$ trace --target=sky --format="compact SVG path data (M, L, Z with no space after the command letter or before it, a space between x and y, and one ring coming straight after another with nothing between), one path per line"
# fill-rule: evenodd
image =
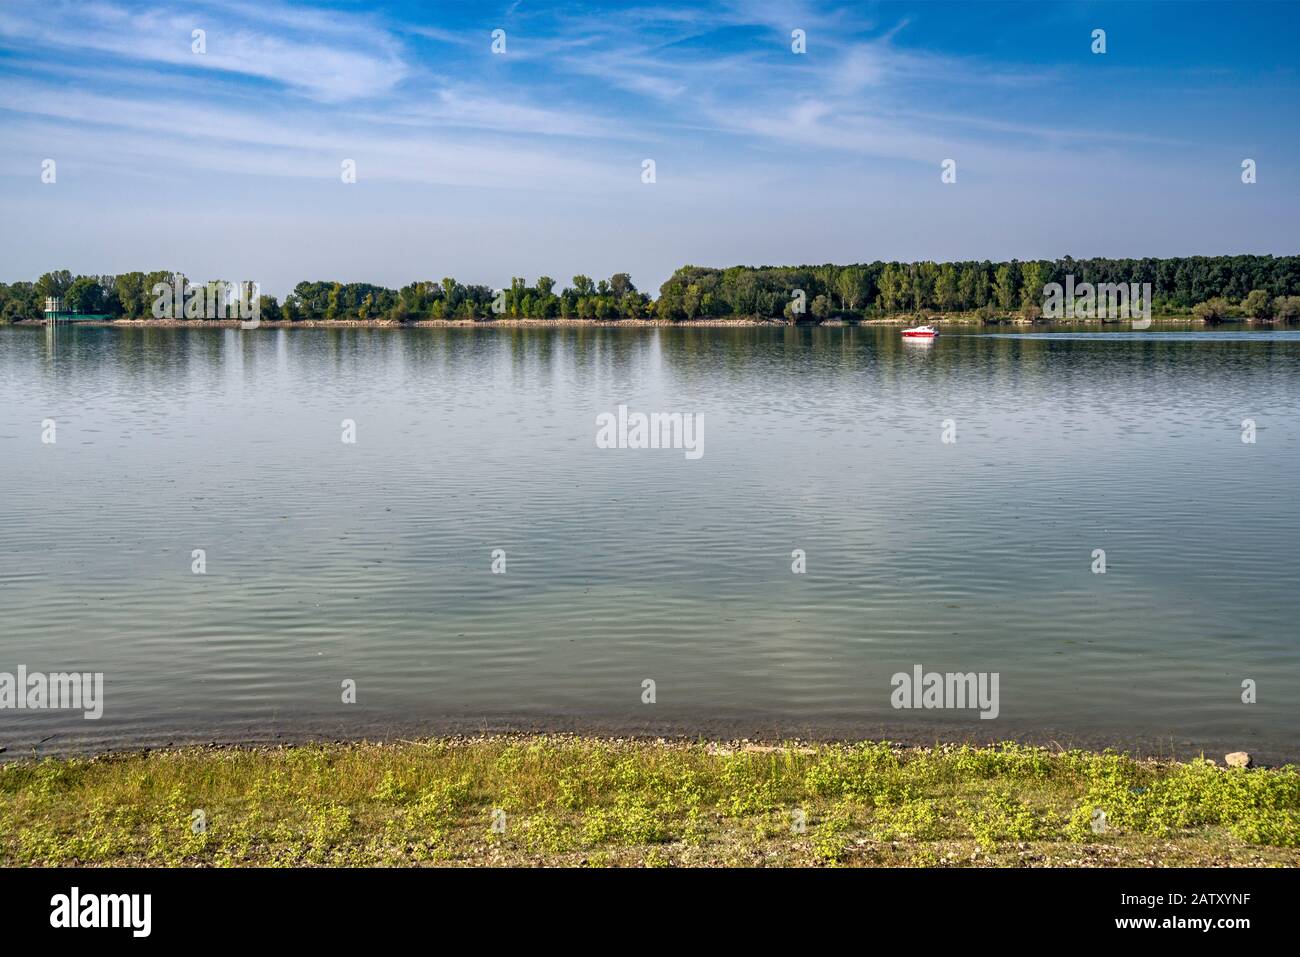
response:
M55 267L90 274L166 268L192 277L255 281L281 297L299 280L365 281L390 286L446 276L499 288L512 277L631 274L638 287L653 292L678 266L922 260L1299 253L1300 193L1300 3L823 3L810 0L732 0L718 3L230 2L0 0L0 281L30 280ZM1257 182L1242 183L1242 160L1255 160ZM955 161L956 182L942 182L944 160ZM1105 53L1093 53L1095 29L1105 29ZM805 53L794 52L794 30L804 31ZM344 162L355 163L355 182L344 182ZM54 183L41 176L54 159Z

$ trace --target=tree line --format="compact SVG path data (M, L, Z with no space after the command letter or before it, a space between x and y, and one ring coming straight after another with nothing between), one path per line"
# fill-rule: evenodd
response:
M452 278L413 282L397 290L366 283L300 282L283 301L264 295L259 300L262 321L482 320L495 317L540 319L657 319L668 321L747 317L792 321L838 317L852 319L936 312L1036 317L1046 284L1074 277L1074 283L1151 283L1153 311L1164 314L1186 312L1211 321L1234 317L1300 319L1300 256L1240 256L1172 258L930 262L877 262L839 266L682 267L661 285L657 299L638 291L627 272L596 281L580 274L558 290L554 279L542 275L531 284L517 276L503 289L463 284ZM75 276L59 269L30 282L0 283L0 320L42 319L47 297L59 297L68 311L132 319L154 318L155 285L177 283L177 273L165 271Z
M637 290L628 273L617 273L607 279L594 280L584 275L573 276L572 285L558 290L554 279L542 275L530 286L523 277L514 277L505 289L463 284L448 276L439 281L415 281L397 290L366 283L343 283L335 281L299 282L282 302L270 295L259 296L260 318L264 321L359 321L478 320L493 317L543 319L595 319L644 318L651 314L649 297ZM129 319L155 319L155 285L190 289L216 286L217 282L195 283L172 271L132 272L119 275L74 276L66 269L43 274L36 282L0 283L0 318L9 322L43 317L47 297L60 298L65 311Z
M868 264L785 267L681 267L662 285L655 309L657 317L668 320L744 316L796 319L802 314L818 320L835 316L858 318L932 312L945 313L982 312L989 316L1015 314L1036 317L1043 301L1044 286L1073 276L1075 284L1150 283L1153 311L1166 314L1188 311L1208 302L1215 304L1207 318L1225 318L1248 310L1253 317L1270 318L1283 309L1283 318L1300 318L1300 257L1242 256L1156 259L1083 259L935 262L873 262Z

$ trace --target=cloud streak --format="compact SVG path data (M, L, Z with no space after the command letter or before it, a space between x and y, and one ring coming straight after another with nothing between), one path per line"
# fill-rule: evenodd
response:
M325 103L377 96L393 89L408 73L398 46L388 34L348 14L326 22L316 11L234 4L204 8L155 7L139 10L111 3L71 3L66 0L19 1L0 8L0 38L50 51L51 58L97 51L125 61L139 61L194 70L210 70L263 79ZM194 53L192 33L205 30L206 53Z

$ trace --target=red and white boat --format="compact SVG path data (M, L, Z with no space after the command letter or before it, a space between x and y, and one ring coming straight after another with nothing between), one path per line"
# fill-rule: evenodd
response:
M905 329L901 332L904 338L915 339L932 339L938 336L938 331L934 326L928 325L921 325L921 326Z

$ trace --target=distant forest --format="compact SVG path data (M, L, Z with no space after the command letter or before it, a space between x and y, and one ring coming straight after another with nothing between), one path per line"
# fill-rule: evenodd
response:
M559 290L551 277L540 277L531 285L518 276L500 292L484 285L465 285L451 278L413 282L397 290L364 283L300 282L282 303L272 296L260 297L262 321L475 320L494 317L544 319L655 319L667 321L749 317L781 320L866 319L908 314L978 313L990 318L1011 315L1034 318L1041 304L1044 285L1073 276L1075 283L1151 283L1153 312L1163 314L1189 313L1212 321L1237 316L1266 319L1300 320L1300 256L1242 256L1124 259L932 262L780 267L681 267L660 287L657 298L638 291L627 272L596 281L581 275ZM59 297L68 311L122 318L152 318L154 284L174 282L170 270L85 277L62 270L44 274L35 282L0 283L0 320L42 319L46 297Z

